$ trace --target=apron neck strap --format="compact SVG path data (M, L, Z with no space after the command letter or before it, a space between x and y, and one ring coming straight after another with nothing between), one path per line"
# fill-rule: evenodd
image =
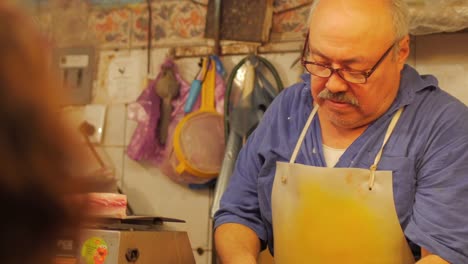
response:
M404 108L402 107L395 113L387 129L382 145L380 149L375 158L374 162L372 166L375 166L375 170L377 168L377 164L378 164L381 158L383 151L384 148L394 129L402 113Z
M377 169L377 166L380 161L383 151L384 148L394 129L403 111L404 107L401 107L394 115L388 127L381 147L375 158L374 162L370 167L370 176L368 184L369 190L372 190L374 185L375 179L375 173Z
M307 131L313 119L316 114L319 107L316 103L310 115L309 116L307 121L303 129L297 142L294 150L289 163L295 163L295 161L301 146L304 139Z
M402 113L404 108L402 107L395 113L388 127L381 147L378 153L375 158L374 162L371 166L371 171L375 171L380 160L383 152L383 148L384 148L398 121ZM319 107L318 104L316 104L308 118L296 144L295 148L290 159L289 163L295 163L299 151L309 127L313 119L316 114Z

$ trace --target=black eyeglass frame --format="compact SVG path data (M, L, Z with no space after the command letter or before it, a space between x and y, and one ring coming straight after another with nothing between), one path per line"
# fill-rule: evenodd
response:
M397 42L394 42L385 52L371 69L366 71L357 71L349 70L341 68L335 68L325 65L310 61L305 60L305 54L308 47L309 39L309 32L308 30L304 45L301 57L301 63L306 70L306 71L315 76L323 78L328 78L332 76L336 72L338 76L342 79L347 82L359 84L363 84L367 82L367 80L387 56L390 52ZM320 76L313 73L309 71L306 65L309 64L320 66L326 68L330 70L330 74L327 76ZM361 74L364 78L364 82L353 82L345 79L345 77L340 72L345 71L351 73L357 74Z

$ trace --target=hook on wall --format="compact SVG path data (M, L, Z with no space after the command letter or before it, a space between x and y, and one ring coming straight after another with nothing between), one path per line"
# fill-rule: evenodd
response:
M175 59L176 57L176 49L173 47L172 47L168 49L166 57L169 59Z

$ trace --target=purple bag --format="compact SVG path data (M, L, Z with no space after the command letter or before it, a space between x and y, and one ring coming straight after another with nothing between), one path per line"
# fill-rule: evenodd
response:
M151 82L138 98L136 102L128 105L128 118L138 122L137 127L127 148L127 155L134 160L147 162L153 165L160 165L168 156L169 148L172 148L172 137L173 131L178 122L183 118L184 113L183 106L188 96L190 85L182 79L173 60L167 59L160 67L172 67L177 81L180 86L179 96L172 101L173 111L171 115L171 121L169 126L167 144L161 145L157 139L157 129L160 116L160 106L161 100L154 90L158 79L162 76L160 72L156 79ZM194 106L199 108L199 104Z

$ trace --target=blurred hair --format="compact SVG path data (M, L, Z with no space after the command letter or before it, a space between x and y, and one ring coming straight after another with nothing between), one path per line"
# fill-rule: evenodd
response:
M29 18L13 7L0 2L0 201L3 211L0 225L1 231L0 259L2 263L50 263L54 252L52 247L63 232L77 232L82 216L80 206L66 202L64 197L81 191L82 187L77 177L72 175L71 164L80 162L79 155L71 148L75 144L59 115L59 101L60 95L54 75L49 64L50 58L46 41L35 28Z
M405 0L389 0L390 4L392 15L394 30L395 36L395 40L399 41L409 34L409 11L408 6Z

